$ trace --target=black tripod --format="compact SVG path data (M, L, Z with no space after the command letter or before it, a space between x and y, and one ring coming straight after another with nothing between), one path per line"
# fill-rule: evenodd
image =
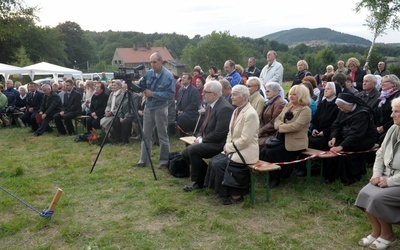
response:
M90 171L90 173L92 173L99 157L105 143L111 130L115 120L116 119L119 112L124 103L125 98L128 97L129 112L133 112L137 121L140 133L140 135L143 141L144 136L143 135L143 130L142 126L138 112L138 110L132 96L132 90L128 90L125 92L123 97L112 120L111 125L108 129L106 134L103 140L99 151L94 162L92 167ZM155 181L157 178L155 172L153 163L150 155L150 151L148 146L145 140L144 141L144 145L152 170Z

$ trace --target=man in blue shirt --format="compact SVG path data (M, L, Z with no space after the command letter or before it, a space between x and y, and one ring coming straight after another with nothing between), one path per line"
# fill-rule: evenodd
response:
M19 96L19 91L14 88L13 81L11 80L7 80L6 85L6 91L5 89L3 93L6 97L7 95L8 102L7 106L11 107L16 105L16 101L18 96Z
M236 71L235 64L232 60L227 60L224 64L224 69L227 73L227 74L224 78L228 80L230 83L232 87L240 83L242 78L241 78L240 74Z
M146 166L150 164L148 152L151 156L152 134L156 127L160 148L159 167L166 167L168 162L169 154L169 137L167 132L168 122L168 108L174 97L175 91L175 80L172 73L168 69L163 66L163 60L161 54L155 51L150 57L151 69L143 77L138 84L144 89L143 95L144 94L146 98L146 105L144 109L143 122L143 139L141 145L141 160L134 166Z

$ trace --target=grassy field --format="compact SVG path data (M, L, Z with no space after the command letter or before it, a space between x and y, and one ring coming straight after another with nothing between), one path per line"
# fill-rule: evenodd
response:
M359 249L357 243L358 239L369 234L370 230L364 214L352 205L360 188L368 181L366 176L362 182L346 187L339 183L327 185L320 184L317 177L313 177L310 185L306 185L304 177L292 177L283 185L271 190L271 203L266 203L261 180L257 180L256 193L256 203L253 207L247 197L244 203L224 207L217 196L207 189L185 194L181 187L191 183L188 178L178 179L173 177L165 170L155 169L158 180L154 180L151 168L135 168L131 166L138 161L141 146L138 142L125 146L105 145L93 173L89 173L100 146L74 142L74 137L58 137L53 134L45 134L40 137L31 137L28 128L0 128L1 159L0 164L0 185L40 211L48 207L57 188L62 188L64 192L51 220L43 218L0 189L0 249L7 249ZM171 151L180 151L184 146L175 136L171 141ZM158 147L153 147L153 165L158 166Z

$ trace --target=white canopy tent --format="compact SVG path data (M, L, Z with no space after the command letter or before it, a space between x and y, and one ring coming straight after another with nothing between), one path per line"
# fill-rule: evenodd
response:
M82 71L77 70L64 67L52 64L45 62L35 64L21 68L27 70L30 72L24 74L28 74L31 78L33 80L35 75L53 75L53 79L58 79L58 75L63 75L72 78L72 75L79 75L82 80Z
M15 74L29 74L30 72L29 70L14 66L6 64L0 63L0 74L3 75L6 80L8 80L9 76Z

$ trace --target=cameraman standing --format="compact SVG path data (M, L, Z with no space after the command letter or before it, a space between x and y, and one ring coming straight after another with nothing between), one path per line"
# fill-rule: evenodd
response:
M145 167L150 164L148 155L147 154L147 148L151 156L151 149L152 143L151 141L154 128L156 128L160 146L159 167L166 167L168 162L169 154L169 137L167 132L168 122L168 108L173 99L175 92L175 81L172 73L163 66L163 60L161 54L155 51L150 57L151 69L143 77L138 84L144 89L143 95L144 94L147 100L144 110L143 123L143 139L141 145L141 159L135 166Z

